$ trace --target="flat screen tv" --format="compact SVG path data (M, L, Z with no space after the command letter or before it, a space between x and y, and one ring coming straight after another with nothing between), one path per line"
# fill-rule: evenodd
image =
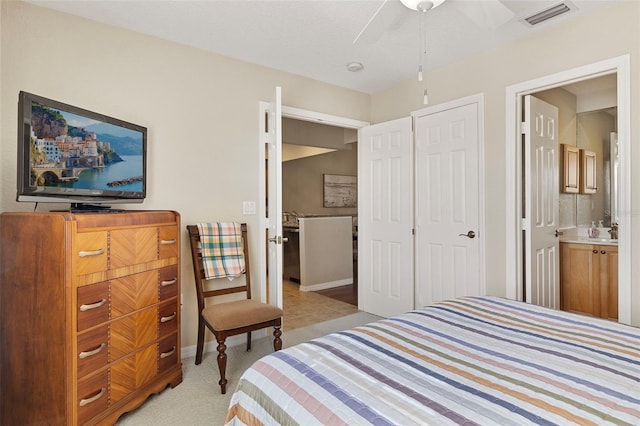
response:
M17 201L71 203L71 210L92 210L107 209L109 204L132 203L142 203L146 196L146 157L147 129L141 126L22 91L19 96Z

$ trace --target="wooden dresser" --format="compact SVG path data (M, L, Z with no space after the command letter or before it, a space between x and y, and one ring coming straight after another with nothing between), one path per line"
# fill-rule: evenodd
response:
M141 405L150 395L182 382L180 347L180 221L178 213L168 211L130 211L117 213L2 213L0 220L0 425L47 425L114 424L120 415Z

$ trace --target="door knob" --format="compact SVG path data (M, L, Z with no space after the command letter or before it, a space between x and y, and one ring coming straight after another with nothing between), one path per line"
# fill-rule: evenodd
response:
M556 229L555 232L555 236L557 237L561 235L564 235L564 232L560 231Z
M459 234L459 236L465 236L471 239L475 238L476 235L474 231L471 230L467 232L469 233L463 234Z
M287 237L275 236L277 237L268 238L268 242L276 243L277 244L281 244L284 242L288 242L288 238Z

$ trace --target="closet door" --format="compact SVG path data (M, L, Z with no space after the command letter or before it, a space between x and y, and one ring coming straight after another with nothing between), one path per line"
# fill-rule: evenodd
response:
M416 207L416 309L446 299L464 296L475 296L484 294L484 282L480 266L481 242L484 238L479 229L481 182L479 170L479 154L480 128L479 111L481 102L459 103L451 107L429 108L414 114L415 126L416 187L415 191Z
M358 229L359 306L361 310L385 317L405 312L414 308L413 253L413 214L412 191L413 183L411 118L409 117L362 128L359 132L358 143L358 174L359 178Z

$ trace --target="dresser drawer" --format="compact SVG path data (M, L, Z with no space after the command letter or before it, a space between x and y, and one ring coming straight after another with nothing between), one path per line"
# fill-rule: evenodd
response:
M158 310L157 306L151 307L120 318L110 323L110 353L112 361L128 355L138 349L155 342L158 337Z
M158 301L158 273L155 269L150 271L134 274L111 280L110 303L111 318L115 319L140 309L156 304Z
M107 409L109 404L109 382L108 371L105 369L104 371L78 383L78 399L77 403L78 415L78 424L84 424L93 417Z
M77 292L77 330L81 331L93 326L103 323L109 320L109 282L106 281L90 285L78 287Z
M178 282L179 278L178 273L178 266L175 265L159 269L159 298L161 301L177 296L178 292Z
M97 272L106 271L108 267L108 233L105 231L94 232L78 233L75 236L75 243L73 255L75 275L83 275Z
M77 356L78 358L77 365L78 379L107 365L109 361L109 330L107 325L106 325L78 335L78 350Z
M178 238L178 228L174 225L170 226L163 226L158 228L159 236L158 244L159 248L159 258L164 259L164 258L177 257L179 249Z
M178 305L176 300L172 300L168 302L161 304L159 308L158 323L158 337L161 338L169 334L177 332L178 322L179 321L178 314Z
M153 261L158 259L158 232L156 227L124 229L110 231L110 248L109 252L110 260L110 269L115 269L147 262Z
M178 349L177 334L173 334L169 336L162 339L158 344L158 371L161 373L171 367L178 363Z
M157 352L158 349L157 344L152 344L113 364L110 368L110 396L112 404L131 394L157 376L158 367L157 360L158 357Z

